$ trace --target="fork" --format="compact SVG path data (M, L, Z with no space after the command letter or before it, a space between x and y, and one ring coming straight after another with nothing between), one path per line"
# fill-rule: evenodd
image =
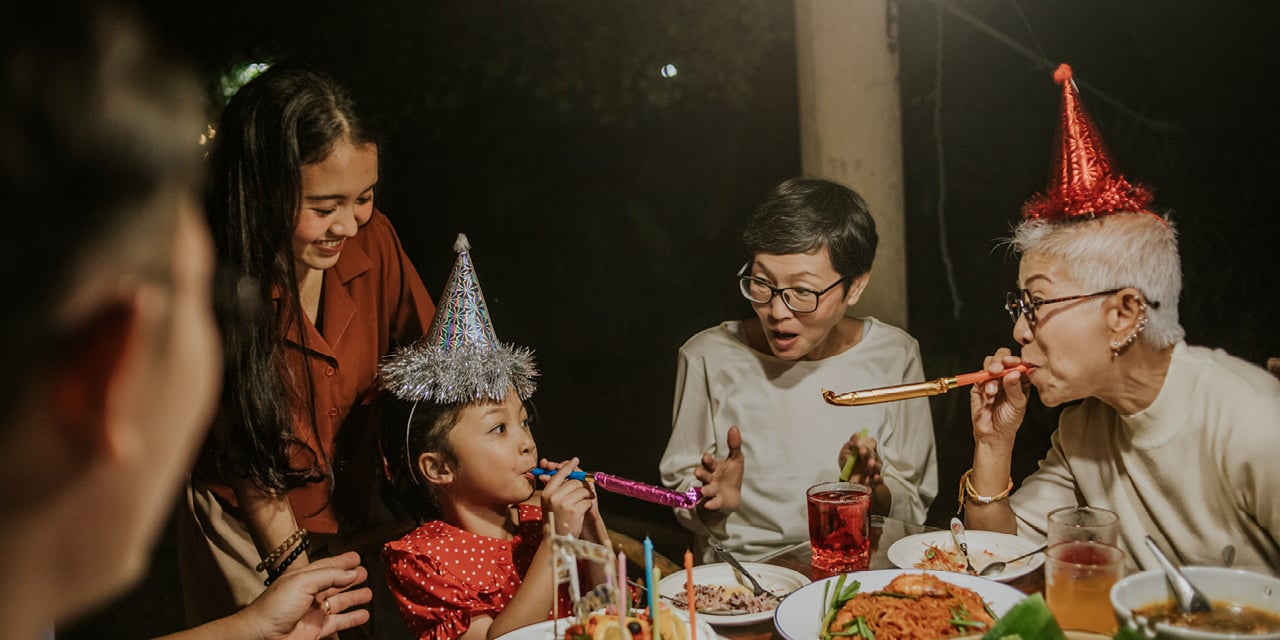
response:
M724 549L719 540L702 521L696 510L690 510L691 519L706 537L708 543L717 557L731 566L735 573L746 577L752 586L753 596L758 596L765 594L781 600L780 596L764 588L757 580L737 559Z
M754 596L768 595L774 598L779 598L781 597L764 588L758 581L735 557L722 547L722 545L714 537L708 536L708 541L715 555L723 561L727 563L733 568L735 572L745 577L751 583Z
M978 575L977 571L970 560L964 527L962 522L956 516L950 519L950 529L954 541L966 563L965 570L969 575Z

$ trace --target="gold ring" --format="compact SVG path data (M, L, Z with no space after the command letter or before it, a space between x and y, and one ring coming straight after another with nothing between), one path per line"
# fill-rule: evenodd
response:
M329 599L326 598L322 604L326 617L332 614L332 607Z

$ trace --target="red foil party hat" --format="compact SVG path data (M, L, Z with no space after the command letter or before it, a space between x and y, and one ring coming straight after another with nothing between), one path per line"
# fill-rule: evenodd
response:
M1129 183L1117 170L1094 123L1082 104L1078 89L1072 79L1072 70L1068 64L1060 64L1053 74L1053 79L1063 87L1061 112L1049 184L1044 194L1037 194L1023 205L1022 212L1025 218L1055 221L1101 216L1119 212L1144 212L1153 198L1148 187Z

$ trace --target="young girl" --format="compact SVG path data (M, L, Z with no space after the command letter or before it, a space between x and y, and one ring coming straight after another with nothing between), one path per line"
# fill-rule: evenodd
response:
M401 351L383 366L384 385L405 402L408 415L403 433L389 426L383 433L388 474L405 504L426 524L383 548L389 583L411 632L421 638L479 640L549 618L555 594L560 593L551 571L551 540L544 538L544 524L554 519L555 533L609 545L608 535L591 488L568 475L577 468L578 458L556 463L538 457L525 402L534 391L532 352L497 343L471 263L465 236L458 236L458 256L427 339ZM541 493L535 490L534 468L557 471L537 478L546 484ZM567 615L569 604L561 594L558 610Z
M373 431L378 361L424 334L435 307L389 220L373 205L379 176L378 137L344 88L319 69L296 63L278 63L242 87L224 109L211 156L207 210L220 273L241 277L236 300L218 300L218 322L226 341L226 374L214 436L189 487L187 517L180 520L183 579L189 622L200 622L238 610L285 570L301 568L308 560L366 546L364 558L377 560L382 542L408 530L412 522L394 523L373 492L378 472L377 439ZM385 608L398 625L388 593Z

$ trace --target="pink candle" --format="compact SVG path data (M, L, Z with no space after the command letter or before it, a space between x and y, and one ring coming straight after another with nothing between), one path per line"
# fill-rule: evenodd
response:
M690 640L697 640L695 590L693 576L693 557L691 551L686 550L684 557L684 565L686 576L686 594L687 610L689 615L690 633Z

